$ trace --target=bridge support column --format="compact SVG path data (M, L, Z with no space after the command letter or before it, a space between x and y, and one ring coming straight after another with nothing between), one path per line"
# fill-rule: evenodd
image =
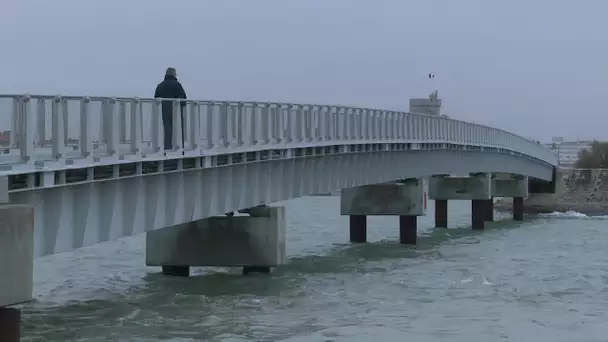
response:
M521 221L523 220L524 208L523 197L514 197L513 200L513 219L516 221Z
M406 244L417 245L417 216L405 215L401 215L403 216L399 216L399 220L400 244Z
M493 199L489 199L487 200L483 200L485 203L485 221L490 222L494 221L494 206Z
M422 180L416 179L406 179L397 184L392 183L369 185L352 188L342 189L341 196L341 215L350 215L350 241L358 243L365 242L367 230L366 219L368 215L383 216L399 216L400 242L406 244L416 244L417 236L417 216L425 215L424 200L424 192Z
M366 215L349 215L350 242L355 243L365 243L367 235L367 219Z
M435 227L440 228L447 228L448 226L448 200L439 199L435 199Z
M205 266L243 267L243 274L255 273L269 273L271 268L284 264L285 260L285 218L284 207L268 207L264 208L256 208L255 213L251 212L251 216L219 216L153 231L146 234L146 266L163 266L163 274L178 276L189 276L189 267Z
M484 230L485 226L485 222L487 213L487 207L486 200L472 200L471 203L472 207L471 208L471 222L473 230Z
M18 342L20 338L20 326L21 314L19 309L7 307L16 304L26 302L32 299L33 287L34 245L34 211L32 206L24 205L0 205L0 341ZM2 203L8 201L8 196L1 199ZM0 177L0 183L5 183L1 180L8 177ZM5 189L7 194L8 182Z
M0 307L0 335L1 341L6 342L19 342L20 340L21 330L20 326L21 318L21 313L19 309L14 308Z

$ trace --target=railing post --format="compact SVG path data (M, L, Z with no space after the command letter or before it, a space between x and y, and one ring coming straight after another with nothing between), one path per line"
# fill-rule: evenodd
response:
M259 105L255 102L254 101L251 105L251 112L248 119L250 124L249 129L249 135L248 140L251 145L257 145L258 143L257 123L258 119L258 111ZM247 119L243 121L247 122Z
M29 162L33 159L34 155L34 138L33 134L34 122L33 117L30 112L31 105L32 101L29 95L21 96L21 113L20 111L21 118L21 122L19 136L20 140L19 142L21 161L25 163Z
M312 115L312 106L310 105L304 105L301 110L301 114L303 115L303 140L307 142L311 142L312 131L311 133L312 127L311 121Z
M126 104L124 100L118 100L119 122L119 135L120 133L119 139L120 143L125 143L127 139L127 115Z
M261 127L262 129L260 143L264 145L268 144L269 142L269 105L268 103L259 104L261 105Z
M289 144L293 142L293 134L294 132L292 127L293 115L293 110L292 105L285 105L283 114L284 114L285 121L284 134L285 138L285 142Z
M213 102L208 102L210 103L206 103L206 133L207 145L207 149L212 149L216 146L214 142L215 138L214 131L215 131L213 126L214 124L213 115L214 117L215 103Z
M181 100L173 99L172 104L173 123L174 121L173 128L173 139L172 150L175 151L183 150L184 145L183 126L182 113Z
M229 132L228 128L232 125L229 119L232 117L231 113L231 109L228 102L221 102L219 110L219 139L220 141L219 146L223 148L227 148L231 142L231 137L229 136Z
M280 132L281 116L280 110L281 112L280 104L271 104L270 110L271 116L270 123L271 121L271 144L278 144L281 136Z
M108 120L107 116L108 110L108 100L104 98L101 102L100 129L100 135L101 139L100 140L106 144L107 147L109 133L108 132L108 123L107 125Z
M244 145L244 141L243 136L245 119L244 112L244 103L240 102L237 103L236 116L236 136L237 140L236 141L236 145L240 147Z
M20 137L18 136L21 129L21 113L20 115L21 109L21 96L12 98L12 110L10 136L10 148L19 148L19 143Z
M90 131L89 114L88 116L89 111L90 97L85 97L80 100L80 118L79 141L79 148L82 158L88 158L92 156L92 135Z
M295 139L296 143L301 143L303 140L303 135L304 123L305 119L303 113L303 106L298 104L294 104L292 108L294 109L295 120L294 121L295 125L294 130L295 128Z
M312 110L313 114L313 140L316 141L320 141L323 139L322 130L322 122L321 118L322 112L322 107L318 105L314 105Z
M157 153L164 151L164 142L163 129L160 122L161 112L161 100L156 99L152 102L151 119L151 132L152 150Z
M63 119L62 107L64 102L60 95L53 98L52 109L52 133L51 137L52 141L52 155L55 160L64 159L65 141Z
M338 121L340 125L340 137L339 135L340 140L347 140L348 138L348 129L347 125L346 108L344 107L338 107Z
M348 109L348 115L350 124L351 122L350 129L350 138L353 140L358 140L358 126L357 109L352 107Z
M38 98L36 102L36 130L37 134L35 138L36 138L36 145L40 147L45 146L46 141L46 99L42 98Z
M323 125L324 141L328 141L332 140L332 107L330 106L324 106L323 119L324 124Z
M62 98L62 114L63 118L62 122L63 126L63 141L65 146L68 146L69 138L68 140L69 128L68 124L69 116L69 100L65 98Z
M377 140L378 138L378 110L374 110L376 109L370 111L370 115L372 123L372 137L371 135L372 140Z
M135 98L131 100L130 109L130 152L135 155L139 157L142 155L142 137L139 128L142 121L142 104L139 98Z
M111 98L108 102L108 133L109 131L108 147L107 151L109 156L114 156L114 155L118 157L120 144L119 137L119 121L117 115L117 102L116 98Z
M189 115L188 138L188 150L194 150L198 148L200 137L200 115L201 117L200 108L200 103L197 101L193 101L189 103Z

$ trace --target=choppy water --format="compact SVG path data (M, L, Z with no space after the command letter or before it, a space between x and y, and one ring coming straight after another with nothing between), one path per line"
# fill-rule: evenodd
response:
M363 245L348 245L348 218L339 216L339 197L308 197L287 202L289 263L270 276L241 277L239 269L195 269L195 276L188 279L162 277L159 269L144 267L144 240L141 236L103 244L37 260L35 272L36 300L23 308L25 341L405 341L608 341L608 220L590 218L573 213L530 218L520 224L507 219L489 224L484 232L472 232L469 226L470 202L450 202L450 223L451 229L432 229L432 214L419 220L420 239L416 248L397 244L397 218L370 218L368 232L370 243ZM497 213L497 219L508 218Z

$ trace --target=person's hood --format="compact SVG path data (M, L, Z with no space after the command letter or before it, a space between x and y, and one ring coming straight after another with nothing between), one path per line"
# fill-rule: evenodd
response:
M177 80L177 77L173 75L165 75L164 79L167 80Z

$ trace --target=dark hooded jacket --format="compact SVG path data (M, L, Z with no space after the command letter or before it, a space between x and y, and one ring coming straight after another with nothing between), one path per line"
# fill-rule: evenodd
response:
M154 96L156 98L170 98L187 99L186 94L181 84L175 76L169 75L165 75L164 79L156 88ZM162 110L163 116L172 114L172 101L162 101ZM182 107L186 104L182 101L181 105Z

